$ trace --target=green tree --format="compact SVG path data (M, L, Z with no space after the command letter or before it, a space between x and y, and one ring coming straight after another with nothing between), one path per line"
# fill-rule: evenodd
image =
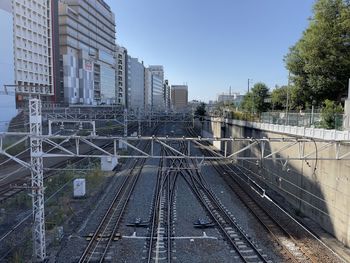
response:
M269 109L269 103L266 102L269 96L269 90L267 86L263 83L260 82L255 84L251 91L246 94L243 100L242 105L243 110L246 111L253 113L260 113Z
M338 104L334 101L328 100L328 99L324 101L323 106L321 110L321 127L328 129L334 129L342 125L342 118L339 116L343 113L343 109L341 105L342 104Z
M290 99L291 98L290 89L288 91L288 87L286 86L282 86L280 87L276 87L271 93L271 98L272 110L282 110L286 108L287 94L289 92L288 96L289 96L289 103L292 101ZM290 107L291 109L291 105L289 104L289 109Z
M325 99L340 101L341 97L345 95L348 80L350 73L350 0L318 0L315 4L313 10L313 16L308 27L303 33L302 37L290 50L285 58L286 66L292 74L291 78L295 86L295 91L299 92L298 96L299 100L297 104L304 107L311 105L311 100L315 100L316 105L320 105Z
M195 115L199 116L200 120L204 120L203 119L206 114L206 104L203 102L201 102L197 107L195 111Z

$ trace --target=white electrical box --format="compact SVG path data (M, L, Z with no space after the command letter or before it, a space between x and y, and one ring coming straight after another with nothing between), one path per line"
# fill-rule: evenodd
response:
M82 178L78 178L80 179L75 179L73 182L74 193L74 197L84 197L86 193L86 180Z
M117 166L118 162L118 161L117 157L113 156L103 156L105 157L101 157L101 170L104 171L113 171L113 169Z

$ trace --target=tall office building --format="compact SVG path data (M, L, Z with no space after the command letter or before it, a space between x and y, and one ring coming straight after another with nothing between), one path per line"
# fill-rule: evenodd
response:
M153 74L151 75L156 75L157 77L161 79L162 83L164 82L164 67L161 65L149 65L148 70L149 68L149 71Z
M163 82L160 76L152 74L152 110L155 111L164 111L165 107L164 94L163 86Z
M117 56L116 79L117 86L116 91L116 103L119 105L126 106L127 88L127 60L128 56L127 55L127 49L123 47L117 45L117 52L116 50Z
M137 58L133 58L130 56L128 56L127 65L128 71L127 88L128 86L127 93L127 105L128 109L137 111L138 110L144 110L144 103L145 99L144 98L145 94L144 90L145 84L145 69L143 63L139 62Z
M144 86L144 100L145 110L147 111L151 111L152 109L152 74L149 68L145 68L145 73L144 78L145 76Z
M102 0L61 0L59 3L59 26L61 69L61 96L66 103L73 104L112 104L116 103L116 61L115 57L116 53L115 34L115 16L108 5Z
M174 111L179 112L186 110L188 103L188 86L186 85L172 85L171 88L171 99L172 107Z
M163 93L164 97L165 107L166 112L168 112L171 108L171 101L170 88L169 81L167 80L165 80L163 86Z
M19 102L27 98L28 94L40 94L43 100L49 100L55 93L55 64L56 66L54 46L55 34L54 30L56 26L55 21L57 17L53 15L57 9L55 9L57 3L53 0L12 0L11 3L12 6L11 11L13 18L14 73L14 83L7 83L16 85L16 95ZM3 4L8 0L2 0Z
M163 66L159 65L150 65L145 71L145 106L147 110L162 111L165 109L164 90L163 86L164 78L164 71Z

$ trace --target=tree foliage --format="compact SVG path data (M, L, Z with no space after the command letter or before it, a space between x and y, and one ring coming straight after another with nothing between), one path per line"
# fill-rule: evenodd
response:
M342 118L339 118L339 115L344 112L343 111L341 104L338 104L334 101L328 100L328 99L324 101L323 106L321 110L321 125L323 128L330 129L335 129L337 125L338 126L342 125Z
M304 31L300 40L293 46L285 57L286 67L292 74L291 78L295 86L294 93L297 93L299 100L296 104L300 106L307 107L307 102L310 106L312 99L319 105L326 99L338 101L346 94L348 79L350 75L350 0L318 0L315 4L313 10L313 16L310 20L309 27Z
M269 90L267 86L263 83L260 82L255 84L251 91L246 94L243 100L242 105L243 110L248 112L255 113L260 113L269 109L269 105L266 101L266 100L269 96Z
M286 86L282 86L280 87L276 87L271 93L271 98L272 110L282 110L286 108L287 94L288 94L289 98L289 103L290 101L290 88L288 91L288 87ZM289 108L291 108L290 106L289 104ZM289 92L289 95L288 93Z
M202 118L203 120L203 118L206 114L206 104L203 102L201 102L197 107L195 111L195 115L199 116L201 120Z

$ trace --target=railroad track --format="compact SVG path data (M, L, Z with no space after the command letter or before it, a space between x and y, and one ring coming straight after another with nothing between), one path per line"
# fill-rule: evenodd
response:
M179 160L177 159L163 159L161 161L155 193L155 204L152 215L148 247L147 262L157 262L166 260L169 263L172 261L172 214L174 194L178 173L163 168L174 167ZM162 155L169 154L169 150L165 148L162 148Z
M27 189L31 186L31 179L30 174L26 174L21 178L16 179L6 183L0 185L0 203L5 201L9 198L13 197L14 195L18 194ZM56 169L64 167L68 164L66 163L69 162L69 164L76 164L80 162L86 158L70 158L72 159L67 159L60 162L56 164L49 168L51 168ZM57 173L52 172L48 172L44 178L44 180L45 180L57 174ZM113 143L108 143L101 146L102 149L108 149L109 147L113 147ZM94 152L96 150L93 149L88 151L87 150L86 154L89 154ZM136 129L136 125L132 125L129 129L134 130Z
M119 236L117 232L127 205L131 195L140 176L143 166L145 162L145 159L136 160L133 166L129 175L125 177L120 186L105 214L98 226L96 230L90 238L90 240L79 260L80 263L85 262L102 262L109 257L108 253L112 242L118 240Z
M31 185L31 180L30 175L27 175L22 178L16 179L9 182L1 185L0 188L0 203L5 201L9 198L14 196L15 195L20 193L25 190L29 189ZM57 163L51 167L49 168L52 169L58 169L67 166L67 162L69 162L69 164L76 164L83 161L83 160L87 158L73 158L69 160L64 160ZM46 180L51 177L57 174L57 173L52 171L47 173L43 180ZM109 147L113 147L113 143L108 143L102 146L101 147L101 148L106 149ZM92 149L85 153L87 154L91 153L96 150Z
M118 230L128 203L141 173L146 160L145 158L139 158L134 161L129 175L125 176L112 200L112 201L102 219L93 234L88 237L89 241L78 262L80 263L87 262L103 262L107 260L112 260L113 250L112 252L113 242L119 240L120 236ZM147 152L151 146L149 142L143 147ZM158 127L154 130L157 131Z
M212 166L217 172L226 182L236 195L268 232L274 240L283 250L284 255L290 262L319 262L319 260L313 256L311 250L302 243L296 240L287 228L289 223L290 222L282 222L280 218L278 219L270 215L254 198L251 193L253 186L246 189L249 183L241 178L248 178L242 170L235 166L228 165L225 163L221 163L216 160L211 160ZM203 145L202 151L209 156L216 156L213 151L208 149L206 145ZM189 132L193 135L195 134L193 130ZM237 181L241 179L241 182Z
M242 261L251 263L254 262L272 262L267 257L251 240L234 218L211 191L198 169L194 169L185 173L183 171L182 175L188 185L194 194L203 206L227 241L234 249L237 254Z

